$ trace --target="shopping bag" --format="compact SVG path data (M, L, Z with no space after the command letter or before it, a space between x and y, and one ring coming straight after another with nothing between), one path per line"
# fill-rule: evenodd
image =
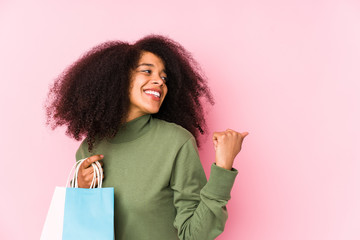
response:
M49 210L43 228L40 240L76 240L114 240L114 188L102 188L102 176L101 165L97 162L93 163L94 174L90 189L78 188L77 178L79 169L81 165L86 159L82 159L77 161L70 172L67 182L66 187L56 187L50 205ZM71 183L69 188L69 181L74 168L75 170ZM97 187L95 188L97 178Z

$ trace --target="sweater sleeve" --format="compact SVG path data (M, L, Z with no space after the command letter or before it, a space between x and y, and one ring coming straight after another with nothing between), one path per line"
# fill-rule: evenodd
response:
M219 167L214 162L211 166L211 171L208 183L201 163L196 145L195 139L192 137L182 146L177 155L170 182L170 185L174 192L174 204L177 211L173 225L178 231L178 237L182 240L207 240L214 239L223 232L228 215L226 205L230 197L230 193L238 171L233 168L229 170Z
M77 150L75 156L76 161L77 161L84 158L92 156L85 150L87 150L86 137L85 140L82 141Z

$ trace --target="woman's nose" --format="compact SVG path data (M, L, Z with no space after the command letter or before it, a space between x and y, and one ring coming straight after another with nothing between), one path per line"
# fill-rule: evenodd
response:
M159 76L160 77L156 77L152 82L155 84L162 86L164 85L164 80Z

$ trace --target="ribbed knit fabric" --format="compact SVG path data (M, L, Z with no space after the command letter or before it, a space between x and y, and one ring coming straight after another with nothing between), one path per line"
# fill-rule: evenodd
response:
M227 170L212 164L208 183L200 160L195 140L191 133L178 125L154 118L150 115L144 115L129 122L121 129L113 139L109 140L103 139L97 146L94 153L90 154L87 150L88 146L85 138L76 153L77 160L96 154L104 154L104 176L103 187L114 187L115 193L115 240L169 240L176 239L187 240L194 239L201 240L214 239L223 232L228 215L226 205L230 197L230 193L238 171L234 168Z

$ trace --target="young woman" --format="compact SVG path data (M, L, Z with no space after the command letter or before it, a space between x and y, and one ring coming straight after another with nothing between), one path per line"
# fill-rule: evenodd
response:
M202 104L203 98L213 104L213 99L200 69L189 53L177 42L162 36L150 35L133 44L117 41L107 42L92 49L67 69L56 80L49 92L47 110L48 122L53 128L66 124L67 128L66 134L78 140L85 137L76 153L76 159L88 158L81 167L79 178L79 187L88 188L93 176L91 162L100 161L105 175L103 187L115 187L115 240L172 239L213 239L223 232L228 215L226 207L234 181L238 171L232 167L235 156L239 153L244 138L248 133L240 133L230 129L212 134L216 154L208 182L198 155L199 134L205 133L206 129Z

